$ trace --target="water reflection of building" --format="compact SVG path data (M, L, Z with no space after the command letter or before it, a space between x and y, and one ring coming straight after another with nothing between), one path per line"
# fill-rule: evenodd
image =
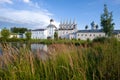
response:
M47 45L43 44L31 44L31 48L32 52L36 54L38 58L43 59L41 60L46 60L49 56L48 49Z
M42 50L47 52L48 48L47 49L47 45L43 44L31 44L31 49L33 52L38 50Z

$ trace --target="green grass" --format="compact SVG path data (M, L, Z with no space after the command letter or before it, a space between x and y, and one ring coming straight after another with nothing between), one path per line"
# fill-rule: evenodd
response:
M7 43L12 42L14 42L19 43L17 42L22 43L27 43L27 42L31 43L35 43L48 44L46 45L52 44L59 43L62 44L60 43L68 44L72 44L70 43L78 45L86 43L87 41L80 40L72 39L74 40L64 39L56 39L58 40L50 39L32 39L28 41L27 39L19 38L12 38L4 40L3 38L0 38L0 41L4 43L5 42L9 42Z
M55 40L49 39L36 39L38 40L34 39L36 40L33 39L32 38L31 43L35 43L48 44L72 44L70 43L78 45L88 42L86 41L80 40L76 40L62 39Z
M4 45L3 50L3 55L0 56L0 80L119 80L120 78L120 59L119 61L120 55L120 42L115 39L111 39L104 41L104 43L98 42L91 43L91 45L86 44L86 46L80 45L81 46L76 46L72 44L55 44L49 45L49 53L48 51L49 58L48 58L45 60L41 60L39 57L39 52L37 53L32 53L29 49L20 47L22 48L19 49L15 48L8 45Z

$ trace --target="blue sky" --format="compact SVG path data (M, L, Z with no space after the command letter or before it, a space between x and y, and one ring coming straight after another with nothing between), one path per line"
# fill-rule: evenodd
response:
M107 4L108 8L108 10L113 12L113 17L115 25L115 29L120 29L120 0L0 0L0 28L1 28L7 27L8 28L16 26L19 27L35 28L33 29L38 28L45 28L49 23L49 19L53 18L55 22L53 23L57 26L58 26L60 21L64 21L68 20L68 22L71 18L71 20L75 20L78 25L78 29L84 29L85 25L88 25L90 30L90 23L93 21L100 26L100 16L103 12L103 5L106 4Z

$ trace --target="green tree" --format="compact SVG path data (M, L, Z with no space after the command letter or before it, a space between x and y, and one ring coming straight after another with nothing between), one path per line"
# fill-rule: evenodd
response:
M93 20L91 23L91 28L94 29L95 27L95 22Z
M56 31L54 34L54 39L58 39L58 33Z
M8 39L10 35L10 31L8 29L4 28L3 30L2 28L1 35L4 40Z
M86 25L85 27L86 31L88 29L88 25Z
M30 40L31 38L31 32L29 31L28 30L25 34L27 40Z
M109 12L107 8L107 5L105 3L104 8L104 12L101 16L101 24L102 28L106 35L107 36L111 36L114 29L114 25L116 25L111 21L113 21L112 16L113 18L112 12Z
M98 29L100 27L97 25L95 25L96 29Z
M27 32L27 28L23 28L13 27L12 29L11 27L11 32L14 33L25 33L26 30Z

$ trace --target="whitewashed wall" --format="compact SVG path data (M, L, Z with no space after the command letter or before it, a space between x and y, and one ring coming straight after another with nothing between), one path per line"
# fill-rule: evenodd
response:
M119 41L120 39L120 33L118 34L116 34L115 36Z
M85 32L87 33L78 32L76 35L76 39L85 40L89 39L92 40L97 37L104 37L105 35L105 33L101 32L95 33L97 32L93 33L95 32L91 33Z
M69 34L74 33L76 31L74 30L58 30L58 37L65 38L69 38Z
M47 35L48 33L47 37L52 37L50 38L54 39L54 36L55 30L57 28L53 27L48 27L47 30Z
M47 39L47 30L44 30L40 31L31 31L32 35L31 33L31 38L34 39Z

